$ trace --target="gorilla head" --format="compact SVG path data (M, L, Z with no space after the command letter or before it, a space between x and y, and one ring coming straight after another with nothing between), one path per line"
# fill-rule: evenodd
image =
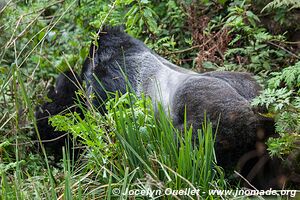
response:
M58 76L55 87L51 87L47 95L51 102L47 102L41 106L37 107L35 115L37 121L37 125L41 139L47 149L50 149L57 159L61 157L62 153L62 148L69 137L65 132L55 131L54 127L51 126L48 121L49 117L66 112L72 112L76 111L81 113L80 109L76 108L75 104L76 100L76 92L82 83L81 79L77 74L72 71L66 71ZM70 145L73 143L69 141Z

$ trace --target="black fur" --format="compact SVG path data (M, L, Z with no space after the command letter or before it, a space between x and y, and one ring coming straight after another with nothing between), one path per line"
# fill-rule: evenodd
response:
M40 137L44 144L45 148L49 150L55 157L57 159L61 158L62 154L62 146L65 146L66 142L70 144L71 148L72 142L68 139L72 138L70 137L66 133L54 130L54 127L51 126L48 121L49 117L66 112L72 112L76 111L80 114L82 110L76 108L75 104L76 98L76 93L75 93L78 89L78 84L81 85L82 83L81 79L75 72L68 71L59 75L58 79L57 77L55 88L50 88L47 96L51 101L46 103L41 106L37 107L35 115L37 122L37 126L39 131Z
M216 155L219 164L226 168L230 166L234 166L242 155L255 148L255 144L257 140L257 129L264 130L268 134L274 131L274 124L273 120L260 116L258 112L264 112L264 109L252 108L250 104L251 100L258 95L261 89L257 82L253 79L252 75L247 73L227 72L212 72L200 74L179 67L171 63L158 55L148 48L140 41L135 39L128 35L119 27L107 28L106 26L99 35L97 46L92 44L90 48L90 52L88 57L84 63L81 76L86 82L87 88L87 94L95 94L97 98L93 100L93 104L98 107L100 111L105 112L103 103L107 98L108 93L118 91L125 93L128 81L132 90L138 95L144 93L152 98L154 103L160 101L163 105L166 111L170 110L170 115L176 127L182 130L185 108L187 113L187 122L194 127L194 135L196 138L196 129L200 128L204 118L204 112L216 128L221 115L220 122L216 140ZM47 110L51 115L55 115L71 105L73 102L72 96L77 88L73 88L67 90L62 86L65 84L71 86L73 85L67 82L61 84L57 84L58 93L52 95L53 102L42 105L42 110ZM49 139L49 133L53 132L53 128L49 127L46 119L39 122L39 130L45 138ZM37 111L37 118L48 117L48 114ZM156 88L161 88L161 93Z
M106 93L103 88L110 92L119 91L124 92L126 88L126 82L121 70L125 72L134 91L138 94L142 91L154 99L160 99L153 92L153 80L166 72L165 80L170 91L168 91L170 100L167 105L172 111L171 116L176 127L182 128L183 124L184 110L186 107L187 115L187 123L193 125L194 130L201 128L205 111L208 117L216 127L220 114L221 116L219 132L217 136L216 147L218 161L221 165L226 166L236 163L239 157L250 150L255 148L256 136L256 132L257 128L264 128L265 121L273 121L260 116L255 109L251 108L250 101L259 94L261 88L249 73L223 72L212 72L201 74L197 74L174 65L153 52L149 49L141 42L124 33L120 28L106 28L99 35L98 48L92 45L89 58L87 58L83 68L82 75L88 83L88 89L90 93L95 93L101 99L106 100ZM175 85L168 78L168 76L178 76L179 83ZM96 79L100 80L102 87L99 83Z

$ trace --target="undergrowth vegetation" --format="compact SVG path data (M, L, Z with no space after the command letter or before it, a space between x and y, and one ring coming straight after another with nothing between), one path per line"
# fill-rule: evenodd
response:
M299 176L300 155L299 151L300 131L300 46L299 5L298 1L281 1L275 0L264 2L246 0L188 1L172 0L168 1L132 0L47 0L9 1L0 2L0 179L0 199L114 199L113 191L118 192L118 198L128 199L126 190L142 188L151 190L171 188L175 189L196 188L201 190L201 196L193 196L188 198L207 199L220 198L211 196L207 193L209 189L229 189L233 187L228 184L223 171L216 163L213 146L215 134L209 122L204 122L202 129L198 131L199 140L195 146L191 136L192 131L191 127L185 127L183 133L175 129L161 107L155 112L151 101L146 97L139 99L132 93L121 94L115 93L106 103L107 113L102 115L92 108L88 110L78 102L83 111L84 118L76 113L54 116L49 122L59 130L70 132L75 139L81 143L80 158L76 161L72 158L76 153L66 149L62 161L57 163L43 149L38 149L40 141L31 139L37 132L34 114L36 105L49 101L47 91L57 75L67 69L72 69L79 72L87 55L90 41L97 37L97 32L105 25L123 25L129 34L144 41L146 45L162 56L183 67L192 69L199 72L214 70L245 71L254 73L265 90L253 102L253 106L267 106L268 116L275 118L278 137L270 138L267 142L270 155L279 157L287 162L290 170ZM168 199L181 198L177 195L163 197ZM85 96L85 91L80 91L78 95ZM295 182L299 184L300 180L296 178Z
M123 199L129 198L127 190L139 189L143 188L150 191L163 190L167 188L177 189L188 188L196 188L201 190L201 197L208 196L209 188L223 188L227 185L222 171L216 164L214 152L214 135L210 122L203 122L203 128L198 133L199 140L197 147L193 148L192 128L186 127L182 134L173 127L172 123L165 114L161 106L157 107L159 115L155 115L151 100L147 98L138 99L133 93L127 93L121 96L117 95L106 103L107 114L101 115L97 112L90 110L84 112L84 120L76 113L71 113L63 116L59 115L52 117L49 121L59 130L69 132L83 144L89 147L76 164L69 156L72 152L65 152L61 166L63 171L48 171L50 175L45 172L43 179L33 177L30 172L17 174L14 178L14 182L9 182L6 173L2 173L2 195L6 200L18 196L23 199L40 198L55 199L64 197L66 199L76 198L108 199L117 197ZM24 163L18 162L15 167L22 168ZM179 194L173 194L170 198L180 198ZM49 181L53 175L57 175L53 182ZM22 180L26 177L30 181L27 183ZM155 195L146 195L151 198L155 198ZM63 180L58 179L59 173ZM49 190L45 191L48 186Z

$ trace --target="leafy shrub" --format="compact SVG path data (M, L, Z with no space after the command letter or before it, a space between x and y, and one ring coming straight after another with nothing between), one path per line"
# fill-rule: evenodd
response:
M193 145L192 134L192 128L185 127L185 131L181 133L173 127L172 122L165 114L161 106L158 106L158 116L156 116L149 98L136 99L138 98L130 92L120 96L116 94L115 98L110 99L106 104L107 114L103 115L99 115L90 111L85 112L85 120L80 119L76 113L72 116L68 115L64 116L55 116L50 119L52 125L56 126L58 130L67 131L78 137L88 147L87 164L88 168L96 171L99 175L99 181L104 183L110 181L120 187L124 184L126 188L134 189L135 187L139 188L162 189L167 188L180 189L188 187L192 187L199 188L205 192L214 185L217 187L224 187L226 184L222 171L216 164L214 153L214 136L210 122L204 122L202 130L199 130L199 138L198 145ZM130 178L126 173L126 168L133 173L128 183L118 183L118 177ZM151 185L143 181L146 177L157 184Z
M299 56L286 46L286 38L282 35L273 35L267 31L264 27L260 26L260 19L255 13L251 11L251 7L248 1L232 1L224 12L224 17L217 16L208 24L207 31L212 32L218 29L229 28L229 33L232 39L229 43L223 59L224 65L220 66L207 62L202 66L219 70L248 71L256 73L259 81L264 85L265 89L260 96L253 101L253 106L263 106L267 107L269 111L268 116L275 118L276 124L276 131L282 136L278 138L271 138L268 143L269 149L272 156L283 156L286 158L291 152L296 151L299 140L299 135L300 131L299 126L299 84L300 80L299 67ZM282 7L273 0L267 7L276 4L277 9ZM298 3L285 1L283 5L294 4Z
M297 62L295 65L284 68L281 72L274 72L270 74L271 77L268 81L267 89L258 97L254 100L253 105L265 105L269 109L270 113L275 116L276 122L276 130L281 136L281 138L274 139L270 139L268 143L269 148L271 155L282 156L287 156L293 151L297 149L297 144L300 138L300 97L300 62Z
M219 23L224 23L224 26L230 29L229 33L233 38L230 42L227 50L224 55L224 65L223 69L228 70L248 71L261 74L262 75L278 69L290 55L272 44L274 42L284 41L284 37L280 35L278 36L274 36L268 33L266 29L258 26L259 20L258 16L253 13L249 8L249 4L244 3L240 4L231 3L234 4L228 8L227 15Z
M1 197L8 199L31 197L54 199L61 198L82 197L83 193L88 197L110 198L111 189L117 185L124 191L127 187L145 187L152 183L164 187L180 188L189 184L187 180L204 191L212 187L226 188L223 175L214 162L210 127L208 123L199 134L199 147L192 149L189 126L181 135L162 112L158 113L162 121L156 120L152 108L147 99L139 100L129 94L118 96L106 104L109 113L103 116L91 111L85 111L84 121L75 113L53 118L52 122L58 129L69 131L82 141L89 148L82 163L71 162L66 152L62 163L55 163L63 169L51 167L47 164L50 157L43 158L37 153L33 154L34 144L40 141L30 141L30 135L35 134L34 106L47 100L46 95L47 87L51 84L58 73L68 68L72 68L79 71L86 56L91 38L95 38L100 27L105 24L116 25L124 24L127 32L145 41L147 45L163 56L182 66L190 68L195 67L197 55L215 53L212 57L217 57L219 62L205 61L202 66L207 70L229 70L254 72L265 88L261 96L254 100L253 105L266 105L269 109L269 116L276 118L276 129L281 137L270 139L268 143L271 154L285 157L297 150L299 138L299 56L286 40L289 35L274 35L262 27L260 10L255 12L258 1L223 0L213 1L156 1L119 0L115 1L105 0L83 0L77 1L42 0L38 1L6 1L9 3L2 12L3 4L0 5L0 109L0 129L4 134L0 134L0 151ZM272 14L280 26L297 29L294 24L298 22L297 18L289 17L290 13L296 11L298 1L272 1L263 11L263 15ZM198 23L203 22L199 15L208 21L199 29L193 30L191 25L198 27ZM199 35L204 37L203 43L194 43ZM190 17L196 9L194 21ZM207 40L214 41L209 46Z

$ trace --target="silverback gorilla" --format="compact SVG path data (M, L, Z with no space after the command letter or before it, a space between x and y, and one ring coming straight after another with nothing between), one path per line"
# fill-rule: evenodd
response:
M225 166L236 162L239 157L254 147L256 140L256 135L257 129L262 128L268 124L269 120L259 115L257 110L253 109L250 104L250 101L259 94L260 87L250 74L246 73L228 72L212 72L200 74L179 67L171 63L158 55L145 46L142 42L129 36L117 27L114 28L106 28L99 34L98 47L91 45L89 56L85 61L82 72L82 78L86 80L88 93L95 93L98 98L94 103L96 105L107 98L106 93L103 88L110 92L119 91L126 92L126 78L138 96L143 93L151 97L154 102L160 102L164 107L165 111L169 113L175 126L180 129L183 128L185 108L187 115L187 123L192 126L195 131L201 127L204 117L205 111L210 121L216 126L220 115L219 131L216 138L216 153L218 161L221 165ZM125 79L124 72L127 76Z
M178 67L155 53L144 45L141 41L135 39L128 35L119 27L105 28L99 34L98 43L97 47L92 44L90 48L89 56L85 61L83 67L81 77L86 82L88 94L94 94L97 98L93 100L93 104L98 107L101 111L105 112L101 106L103 102L107 99L107 92L112 92L119 91L122 93L126 92L126 86L129 81L132 88L137 95L146 94L155 102L160 102L173 120L175 126L179 129L183 128L185 109L187 114L187 120L188 124L193 126L195 138L196 136L196 130L201 128L205 113L215 128L220 118L219 128L216 138L216 154L218 162L221 166L233 166L243 154L255 148L255 144L257 140L257 129L264 129L267 133L272 125L272 120L266 118L259 115L259 112L263 112L264 109L252 108L250 104L251 100L258 95L261 88L249 73L225 72L211 72L199 74L189 70ZM38 125L42 139L51 137L44 127L50 126L44 121L38 121ZM76 89L72 89L68 91L72 94L64 97L61 103L59 98L54 99L53 103L60 104L64 101L71 101ZM62 110L43 105L41 110L47 110L47 115L54 115ZM36 115L39 119L40 111L37 111ZM65 85L72 84L71 82L66 81Z

